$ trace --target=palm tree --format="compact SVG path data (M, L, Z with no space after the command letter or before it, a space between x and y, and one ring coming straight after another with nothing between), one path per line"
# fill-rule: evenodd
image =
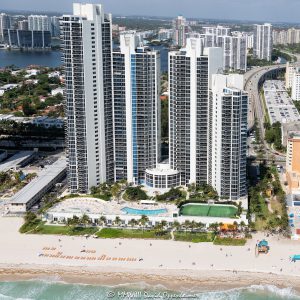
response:
M162 219L161 224L162 228L165 228L167 225L168 224L167 221L163 220Z
M158 223L154 226L154 230L156 235L160 235L163 231L163 228L162 223Z
M197 227L200 231L201 230L205 227L207 226L203 223L201 222L199 222L197 223Z
M217 233L219 227L219 223L213 223L209 225L209 228L215 232L213 233Z
M91 223L91 221L89 217L85 214L84 213L80 220L80 223L86 226L87 225Z
M142 226L144 231L144 229L145 224L149 221L149 219L146 215L142 215L139 221L139 222Z
M184 224L183 224L185 228L186 233L188 231L186 230L190 227L190 223L191 223L189 220L185 220Z
M244 221L241 221L240 224L240 228L242 232L245 230L246 225Z
M174 221L173 226L173 228L177 231L179 231L181 227L181 225L178 221Z
M74 224L74 220L72 218L68 218L66 224L68 227L72 227Z
M193 233L194 231L194 230L197 226L196 222L193 220L190 224L190 228Z
M80 221L80 218L78 216L74 215L72 219L72 222L74 226L79 225Z
M120 184L116 183L114 183L111 188L111 193L114 199L120 200L119 199L121 188Z
M97 192L97 187L93 186L90 188L91 195L92 194L96 194Z
M99 223L102 225L105 225L107 220L105 216L101 216L99 219Z
M122 221L121 220L119 216L115 216L117 217L115 218L114 222L118 227Z
M128 223L130 226L135 227L133 226L137 225L137 221L135 219L131 219Z

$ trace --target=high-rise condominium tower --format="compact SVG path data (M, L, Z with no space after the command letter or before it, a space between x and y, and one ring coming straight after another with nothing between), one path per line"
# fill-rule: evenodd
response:
M186 19L182 16L178 16L177 18L173 20L173 44L179 47L184 47L186 44L186 36L189 31L189 28L187 24L186 23Z
M262 25L254 25L254 34L253 51L253 55L255 58L269 60L267 61L271 61L272 57L273 44L272 37L272 25L268 23L266 23Z
M160 103L159 99L160 85L160 57L158 52L149 49L138 44L138 39L134 31L129 32L125 32L120 35L120 49L113 53L114 102L114 137L115 159L115 180L125 179L131 183L139 184L144 183L145 177L145 170L148 168L155 168L160 158Z
M86 192L92 187L106 181L114 181L113 119L112 60L111 15L105 14L101 5L85 4L73 4L73 15L63 15L62 20L63 58L65 67L66 87L65 93L66 101L65 110L67 118L67 124L68 176L69 188L71 192Z
M176 52L169 52L169 90L170 94L169 111L169 137L170 167L181 172L181 184L184 185L191 183L195 183L199 184L208 182L208 175L209 161L208 161L210 117L210 92L212 75L222 71L223 65L223 56L221 48L203 48L202 44L203 40L196 34L188 38L186 48Z
M211 143L210 160L209 183L215 188L221 198L233 200L241 200L246 198L247 194L246 167L247 135L247 111L248 97L247 93L243 90L244 80L242 75L233 74L227 75L217 74L212 76L212 99L210 145Z
M224 70L239 70L246 71L247 67L247 37L242 35L231 35L231 29L226 27L220 26L215 27L203 27L204 32L201 36L204 40L204 47L222 47L223 51L223 66Z
M2 42L4 38L3 33L4 30L6 29L10 29L11 27L11 17L8 15L4 13L1 13L0 16L0 42Z
M45 15L31 15L29 16L28 17L28 26L29 30L36 31L51 31L51 22L49 17Z

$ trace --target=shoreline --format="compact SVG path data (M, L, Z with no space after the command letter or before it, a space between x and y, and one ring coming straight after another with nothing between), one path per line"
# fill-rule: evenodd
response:
M54 266L36 265L12 265L0 264L0 281L4 282L9 281L36 281L43 280L56 283L69 284L78 284L98 286L105 286L114 288L121 287L135 289L133 288L142 289L146 287L179 292L197 292L220 291L266 285L273 285L279 288L293 288L296 292L300 293L300 281L299 276L283 275L267 272L236 271L230 270L202 270L196 271L175 269L171 270L159 269L147 270L123 268L123 269L107 267L103 268L89 267L81 267L83 268L52 265Z

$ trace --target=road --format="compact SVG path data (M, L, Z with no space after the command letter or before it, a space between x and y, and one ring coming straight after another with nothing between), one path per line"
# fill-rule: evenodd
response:
M253 128L255 120L256 118L258 122L258 128L260 132L261 139L266 153L266 159L271 160L275 160L279 164L284 164L285 160L285 155L283 155L274 150L266 143L265 138L264 120L265 112L263 101L260 95L259 90L259 82L261 78L271 71L281 70L285 66L281 65L277 65L275 66L270 66L253 68L244 75L245 79L245 89L248 93L249 97L249 103L248 126L249 129ZM255 151L251 147L252 142L248 143L249 147L249 154Z

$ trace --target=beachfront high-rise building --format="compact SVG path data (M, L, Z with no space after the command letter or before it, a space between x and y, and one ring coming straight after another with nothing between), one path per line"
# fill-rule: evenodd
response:
M112 19L110 14L105 14L102 5L74 3L73 8L73 15L63 15L61 24L63 45L63 57L66 83L65 94L65 112L67 119L66 125L68 166L68 183L70 192L87 192L92 186L96 186L103 182L114 180L113 117L112 67L112 40L111 25Z
M51 22L49 17L45 15L32 15L28 16L28 29L32 31L51 31Z
M129 183L140 184L145 182L145 172L147 168L155 168L160 160L160 102L159 98L160 88L160 57L159 52L150 50L150 48L140 45L138 37L134 31L120 33L120 49L113 52L113 70L114 92L114 138L115 160L115 180L126 179Z
M253 50L253 54L254 58L268 60L266 61L271 61L272 57L273 44L272 25L268 23L266 23L262 25L258 25L258 24L254 25L254 33Z
M209 173L209 178L208 182L216 189L220 197L224 199L229 199L234 201L238 200L247 199L246 163L247 139L247 114L248 94L243 90L244 82L244 78L242 75L234 74L227 75L217 74L212 76L212 100L211 119L210 144L211 148L209 152L210 156L209 160L210 164Z
M186 19L182 16L178 16L177 18L173 20L173 44L179 47L184 47L186 44L186 36L189 32L189 27L186 23Z
M4 13L1 13L0 16L0 42L2 42L4 38L3 33L4 30L6 29L10 29L11 27L11 17L8 15Z
M203 48L203 41L198 34L188 37L186 48L173 52L169 52L169 151L170 167L174 170L180 171L182 185L193 183L199 184L208 182L209 156L208 152L209 150L210 106L211 108L210 93L212 75L222 71L223 67L223 52L221 48Z

